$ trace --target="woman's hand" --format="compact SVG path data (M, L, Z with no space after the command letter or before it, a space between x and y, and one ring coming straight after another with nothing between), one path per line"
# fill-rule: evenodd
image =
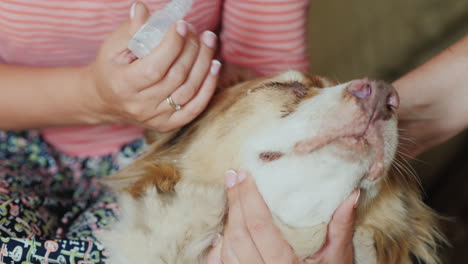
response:
M400 135L400 151L404 157L412 158L447 140L468 128L468 106L467 102L468 94L468 35L430 60L394 82L393 84L400 96L401 102L398 111Z
M178 21L168 30L160 44L149 54L141 59L137 59L127 48L128 41L148 19L149 15L148 8L142 3L135 3L131 11L130 20L124 23L118 28L105 40L95 61L88 68L91 83L89 95L89 105L102 121L112 123L132 123L161 131L168 131L184 125L194 119L207 105L215 90L220 64L217 60L213 60L217 41L214 33L208 31L196 36L190 25L183 21ZM174 106L166 101L170 96L175 104L182 106L180 110L176 110Z
M274 224L269 210L250 175L242 170L238 174L233 171L227 171L226 176L227 195L229 211L227 222L223 236L214 241L214 247L210 253L208 259L208 264L220 264L264 263L269 264L276 263L280 264L301 263L334 263L345 264L353 262L353 256L352 239L354 227L354 208L359 198L359 192L353 192L350 196L336 211L330 223L326 243L323 248L305 261L301 261L294 253L292 249L282 236L281 232Z

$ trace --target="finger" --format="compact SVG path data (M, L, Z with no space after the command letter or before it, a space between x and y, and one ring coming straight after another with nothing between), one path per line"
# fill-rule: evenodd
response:
M103 54L107 54L113 58L118 53L117 60L119 63L122 59L123 61L122 57L131 56L131 52L129 53L127 48L128 46L128 42L135 33L144 23L149 16L149 13L146 5L140 2L135 2L129 9L129 19L124 22L120 25L107 37L102 46L105 46L106 52ZM133 20L132 17L132 12L133 14Z
M171 113L167 112L166 113L162 113L158 115L151 118L152 119L143 120L139 125L144 127L145 128L159 131L164 133L173 130L175 127L173 125L169 124L168 123L169 118L171 117Z
M193 99L183 106L181 110L174 112L169 119L169 123L173 128L180 127L188 123L194 119L205 109L213 95L215 91L219 75L218 75L221 65L220 61L213 60L211 64L210 73L208 74L201 87Z
M127 29L125 33L126 34L122 34L122 41L119 42L122 44L121 51L115 60L120 64L130 64L138 58L127 48L128 41L139 29L146 22L150 15L148 9L144 3L134 2L131 7L129 16L130 18L130 22L123 23Z
M343 247L350 244L351 242L354 231L354 226L355 208L359 200L360 196L360 190L358 189L353 192L338 208L335 212L329 224L328 238L329 238L331 248L332 247Z
M237 174L233 171L229 171L225 173L227 191L228 209L228 213L227 222L224 233L226 251L223 253L230 253L230 249L241 263L263 263L262 259L257 250L244 223L245 219L242 213L239 194L238 190L235 185L237 181Z
M240 183L238 184L240 203L242 206L242 214L248 216L245 220L247 228L261 256L265 263L293 263L296 259L295 254L289 245L283 237L279 229L274 225L272 216L269 209L258 190L253 180L246 171L240 171L239 174Z
M122 64L124 65L129 64L135 61L137 58L130 50L126 49L125 49L121 51L116 58L116 60L115 60L118 64Z
M200 48L197 40L193 34L189 34L187 38L182 52L175 62L170 68L168 72L164 78L154 86L148 88L141 91L139 97L146 98L152 102L165 100L168 96L172 96L172 100L177 104L182 105L183 103L177 100L172 94L177 89L186 81L195 62ZM166 103L161 105L161 108L158 108L156 112L161 113L167 111L173 112L175 110L168 104Z
M185 44L185 38L188 33L188 24L184 21L178 21L170 27L160 43L148 55L141 59L134 61L128 68L126 72L126 77L128 81L134 84L138 91L146 88L160 81L167 73L171 66L181 54Z
M221 258L221 255L223 247L223 240L222 236L218 234L214 242L213 240L212 248L208 254L207 259L207 264L223 264L223 262Z
M133 3L130 9L130 19L131 21L129 29L129 35L133 37L136 33L147 21L150 16L150 12L145 4L137 1L137 2Z
M354 231L354 227L355 209L359 201L360 195L360 190L356 190L337 208L328 226L327 239L325 246L307 260L307 263L318 263L322 260L331 263L341 263L345 264L349 263L353 263L353 254L352 239Z
M200 49L197 59L192 69L186 82L172 94L172 98L179 104L184 105L193 97L201 86L204 80L207 75L210 68L211 62L215 53L215 50L217 38L213 32L209 31L205 31L201 37L201 41L203 44Z

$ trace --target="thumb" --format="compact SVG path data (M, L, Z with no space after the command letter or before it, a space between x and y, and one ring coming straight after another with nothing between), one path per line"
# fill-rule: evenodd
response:
M222 248L222 237L219 233L213 242L213 247L208 254L207 259L207 264L222 264L221 256Z
M360 195L360 189L353 191L349 196L337 209L334 213L328 227L327 237L324 246L317 252L306 260L306 263L352 263L353 259L353 254L352 239L354 231L354 227L355 209L359 201Z
M334 244L341 247L346 244L350 244L351 242L354 231L355 208L359 200L360 190L355 190L338 208L335 212L329 224L329 229L328 234L331 246Z
M132 4L130 11L130 22L129 33L133 36L146 22L150 16L150 12L145 4L137 1Z
M329 244L324 253L325 254L324 259L327 259L329 263L353 263L353 251L352 240L354 232L354 227L356 207L360 197L360 190L356 190L341 204L335 212L329 224L328 237Z
M121 25L113 34L108 42L113 43L112 45L116 51L117 55L114 59L120 64L129 64L136 60L137 58L131 51L127 49L128 45L128 42L135 34L146 22L150 15L147 6L143 3L137 1L133 3L130 9L129 16L131 18Z
M128 42L139 29L146 21L150 15L148 10L145 4L139 2L135 2L130 9L129 15L130 19L127 20L117 27L105 40L101 46L100 53L100 57L104 57L108 59L112 59L122 64L127 64L131 62L137 58L132 53L127 50Z

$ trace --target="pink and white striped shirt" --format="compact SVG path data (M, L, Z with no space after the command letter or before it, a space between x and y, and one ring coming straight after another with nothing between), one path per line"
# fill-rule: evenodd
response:
M130 7L135 0L0 0L0 63L38 67L53 66L69 66L86 65L95 59L100 44L115 27L128 18ZM221 56L225 62L245 66L260 74L269 74L288 69L307 70L308 62L306 55L306 21L308 0L194 0L193 5L185 19L195 27L197 31L214 30L221 24ZM142 129L134 126L114 125L104 125L46 129L42 131L43 137L61 152L77 156L93 156L111 153L130 141L142 136ZM171 0L141 0L153 11L163 8Z

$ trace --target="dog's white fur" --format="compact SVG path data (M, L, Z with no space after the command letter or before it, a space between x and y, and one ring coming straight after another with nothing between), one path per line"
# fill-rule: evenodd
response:
M394 197L378 199L385 177L392 163L397 146L397 122L395 117L381 122L379 129L385 145L356 150L344 148L338 144L331 143L308 152L301 152L297 144L305 140L323 137L364 122L366 117L355 100L343 100L349 82L324 89L314 89L317 94L299 102L290 114L282 117L281 109L295 99L287 89L261 89L266 82L299 82L310 87L309 80L300 73L291 71L269 79L263 79L241 84L225 95L219 95L214 104L196 124L192 134L186 133L182 146L172 147L179 144L174 135L158 141L153 150L115 176L117 189L124 190L119 192L120 220L112 229L101 233L99 237L110 252L110 264L139 263L203 263L213 238L223 230L225 207L223 172L232 168L244 168L251 172L281 231L299 257L304 258L316 252L323 244L326 233L326 227L335 209L355 188L361 188L363 193L358 224L354 238L355 258L357 264L386 263L407 263L410 257L401 255L401 262L379 261L377 259L392 259L392 256L381 256L378 243L390 243L380 241L380 226L391 225L392 217L388 220L379 218L378 211L388 210L390 214L397 213L407 214L408 210L403 202ZM180 178L172 191L162 191L149 183L138 196L128 190L135 182L151 173L143 168L151 162L169 164L175 167ZM376 147L384 147L383 159L379 165L383 167L379 180L371 181L366 178L369 169L375 161ZM284 154L280 159L268 162L259 159L259 152L276 151ZM424 256L417 255L430 263L436 263L437 257ZM436 231L432 233L428 230L427 239L435 241ZM324 86L332 86L324 79L320 79ZM394 207L384 209L382 205L387 203ZM426 245L419 245L422 251L427 250ZM396 222L403 218L394 215ZM432 247L434 243L428 243L427 247ZM158 173L158 167L152 171Z

